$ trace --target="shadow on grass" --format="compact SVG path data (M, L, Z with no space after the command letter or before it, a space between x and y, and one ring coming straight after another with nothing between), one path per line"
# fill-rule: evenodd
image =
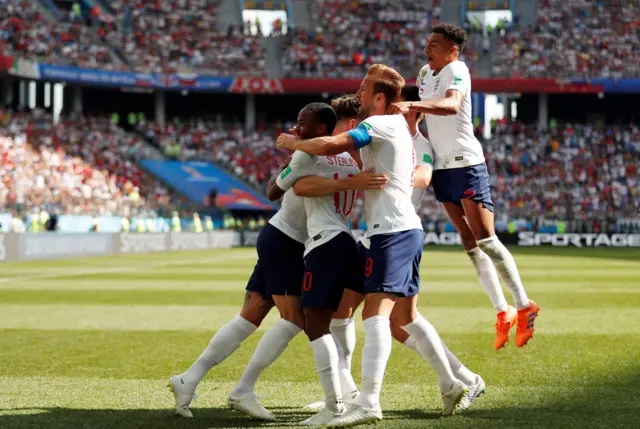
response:
M594 378L588 383L556 389L551 388L545 396L537 395L527 396L527 388L523 389L514 402L500 397L498 405L484 408L481 397L475 407L448 418L441 418L435 410L420 409L398 410L385 410L384 421L376 428L471 428L475 429L514 428L608 428L625 428L640 427L640 404L637 400L640 395L640 372L636 367L615 377L599 378L594 373ZM20 429L43 428L51 429L74 428L100 429L107 428L131 429L181 428L192 429L219 428L263 428L296 427L298 423L310 416L312 412L292 407L272 407L279 420L273 422L259 422L226 408L205 408L195 409L196 417L192 419L174 417L171 410L150 410L146 409L130 410L97 410L58 408L34 408L0 409L0 429ZM486 396L492 395L491 389Z
M516 246L510 245L509 248L515 255L522 255L562 257L578 257L619 260L632 261L640 261L640 248L609 248L605 247L591 248L563 247L541 246L534 247ZM432 252L463 252L462 246L427 246L423 249L425 253Z

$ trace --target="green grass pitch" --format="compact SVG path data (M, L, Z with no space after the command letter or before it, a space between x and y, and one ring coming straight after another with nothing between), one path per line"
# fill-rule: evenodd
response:
M277 320L275 310L261 327L233 356L212 371L198 389L200 399L193 404L194 420L179 419L172 414L172 396L166 386L167 377L185 370L205 347L214 331L238 313L243 297L243 289L255 262L254 248L0 265L0 429L28 428L173 428L292 427L312 414L301 407L322 397L308 343L303 334L296 338L278 362L266 372L256 388L264 405L275 413L279 421L262 425L226 408L224 401L249 359L262 333ZM470 369L484 376L488 392L467 411L445 419L438 416L441 404L432 371L411 351L395 343L384 383L382 401L385 419L377 428L640 428L640 249L513 249L528 294L542 306L535 335L527 347L518 350L511 340L499 353L492 349L494 312L464 253L459 249L427 248L423 256L420 310L436 327L447 344ZM354 375L359 382L363 323L358 319L358 347L354 361Z

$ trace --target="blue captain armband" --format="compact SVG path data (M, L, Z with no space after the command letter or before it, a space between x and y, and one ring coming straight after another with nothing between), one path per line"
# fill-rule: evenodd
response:
M355 149L360 149L365 146L371 143L372 139L368 132L367 128L361 124L355 129L348 131L347 134L353 139L354 143Z

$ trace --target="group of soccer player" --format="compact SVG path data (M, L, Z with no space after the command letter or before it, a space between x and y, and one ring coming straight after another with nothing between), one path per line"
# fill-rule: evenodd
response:
M443 416L467 407L486 390L484 380L464 366L448 349L432 325L416 310L420 283L419 272L424 239L421 220L416 213L428 184L432 181L434 192L458 232L479 278L497 312L495 350L504 347L513 326L517 324L515 344L522 348L532 336L539 307L526 296L514 259L495 234L488 173L481 145L474 136L471 120L471 80L467 66L457 59L467 38L463 30L455 25L444 24L435 26L424 51L429 62L421 70L415 86L406 84L400 73L379 63L370 67L356 95L343 96L327 103L311 103L300 110L296 127L277 139L278 148L295 151L267 185L270 200L282 199L282 207L261 232L257 244L258 261L247 286L245 300L239 315L215 333L205 351L185 373L171 377L169 384L175 396L177 415L193 417L189 407L198 385L209 370L232 354L260 325L274 305L280 313L280 320L263 335L248 365L228 399L229 406L256 419L275 420L275 416L260 404L253 390L259 377L282 353L293 338L304 330L311 344L319 379L325 395L324 401L309 406L320 411L300 424L311 426L348 427L382 420L380 394L393 338L418 353L436 373L443 403ZM351 360L356 344L354 312L362 302L365 338L362 354L362 378L359 390L351 375ZM363 190L367 235L357 243L348 225L357 192ZM500 283L500 277L514 296L515 308L507 304ZM429 140L421 135L417 125L426 117Z

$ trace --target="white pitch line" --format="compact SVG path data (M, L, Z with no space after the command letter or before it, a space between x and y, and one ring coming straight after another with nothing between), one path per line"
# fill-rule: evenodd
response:
M122 272L133 271L147 267L156 267L175 266L196 264L217 263L232 260L254 259L255 255L235 256L228 256L204 259L194 259L170 261L141 262L136 265L132 265L121 267L110 267L82 270L75 270L71 272L61 273L46 273L22 276L6 277L0 279L0 283L4 283L16 281L24 281L44 279L53 279L61 277L73 277L94 274L117 272Z

